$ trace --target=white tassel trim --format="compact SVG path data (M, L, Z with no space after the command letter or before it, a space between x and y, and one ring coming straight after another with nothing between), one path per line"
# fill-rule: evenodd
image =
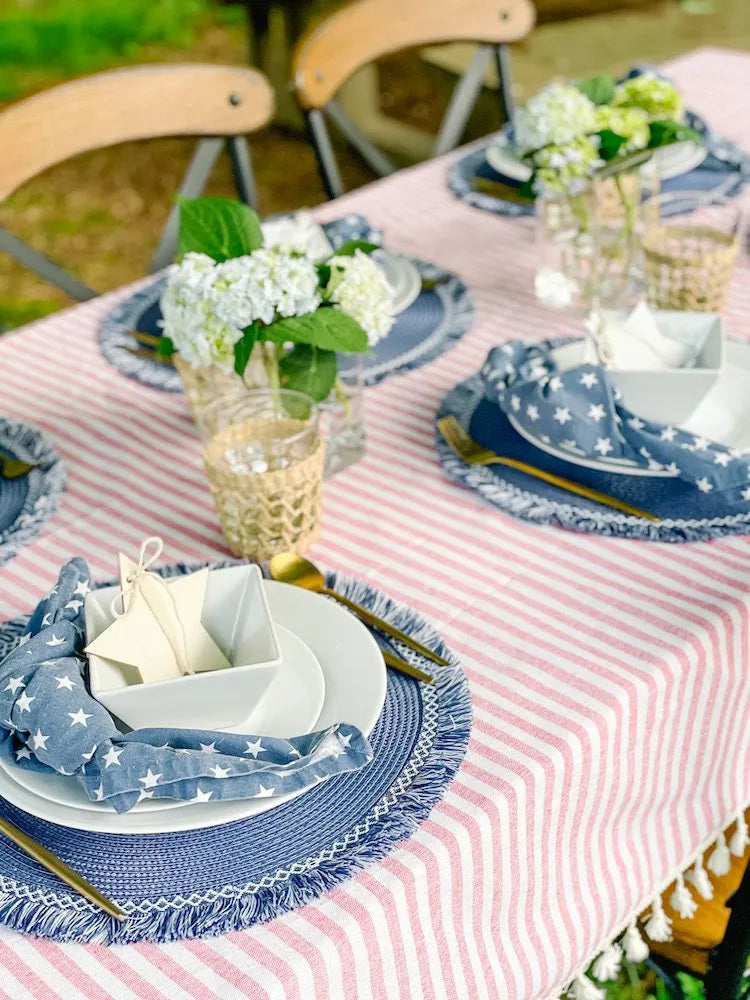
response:
M622 944L625 956L629 962L634 963L645 961L649 955L649 947L643 939L640 934L634 921L626 931L622 939Z
M693 917L698 908L698 904L687 887L684 880L683 876L679 875L677 879L675 888L670 897L670 906L683 918L688 919Z
M658 942L663 942L671 940L672 935L671 928L671 920L666 914L663 908L661 896L657 896L652 903L651 914L644 927L646 935L653 941Z
M592 971L595 978L601 982L613 981L617 979L620 971L622 958L622 948L617 944L610 944L598 957L594 963Z
M570 995L576 1000L606 1000L606 994L605 990L597 986L589 979L585 976L579 976L572 984L570 990Z
M704 899L709 900L713 898L714 893L712 884L703 866L702 857L699 856L696 860L694 867L688 874L687 878L695 887L700 896Z
M725 836L722 832L717 838L715 846L708 859L707 864L708 869L714 874L718 876L722 876L728 874L731 868L731 857L729 849L727 845Z
M732 854L737 857L742 857L750 841L748 833L748 827L745 818L744 812L739 812L737 818L737 822L735 831L731 839L729 847Z

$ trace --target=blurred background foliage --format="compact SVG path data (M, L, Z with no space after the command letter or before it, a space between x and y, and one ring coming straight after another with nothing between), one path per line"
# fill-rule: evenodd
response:
M249 44L245 4L210 0L0 0L0 106L81 74L138 62L202 61L246 64ZM191 141L169 139L93 152L57 166L25 185L0 207L0 223L67 266L94 287L104 291L143 275L193 147ZM529 39L514 48L514 75L520 100L555 75L584 76L603 70L619 72L642 60L656 62L708 43L750 49L749 0L537 0L540 25ZM263 214L316 204L324 198L313 159L302 132L277 125L251 139ZM453 72L415 53L405 53L382 61L379 67L383 110L427 131L434 131L456 78ZM0 254L0 329L12 327L68 304L64 296ZM299 8L303 25L326 14L344 0L285 0L287 5ZM469 138L497 127L489 94L470 125ZM348 156L344 177L350 188L371 179L361 162ZM224 163L211 183L210 193L232 193L230 172Z

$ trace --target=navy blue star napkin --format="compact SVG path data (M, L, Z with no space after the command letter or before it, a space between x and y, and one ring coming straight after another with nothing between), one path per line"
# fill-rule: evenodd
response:
M373 758L369 743L358 729L342 722L319 732L286 739L193 730L147 729L120 734L107 710L90 695L85 684L83 599L90 588L90 572L84 560L74 557L62 569L56 586L31 615L26 633L0 664L0 732L0 758L22 768L68 775L81 784L90 800L110 803L118 813L126 811L145 798L166 798L203 802L226 799L262 798L306 788L336 774L361 768Z
M750 501L750 464L743 453L673 427L642 420L622 404L620 393L602 365L584 364L566 371L559 371L551 352L555 345L551 340L530 344L515 339L491 350L480 373L485 385L484 398L499 407L522 434L575 457L628 461L646 469L658 469L692 484L699 492L732 491L731 500ZM491 442L472 425L469 431L485 446L503 454L502 441Z

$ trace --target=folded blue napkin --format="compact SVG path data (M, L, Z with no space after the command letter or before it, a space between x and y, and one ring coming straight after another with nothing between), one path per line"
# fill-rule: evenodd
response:
M635 415L622 404L621 394L601 365L585 364L563 372L559 370L551 352L557 341L545 341L529 344L515 339L491 350L480 373L484 386L484 406L477 407L471 419L470 432L483 445L503 454L503 440L493 441L491 409L497 406L522 434L577 458L627 460L644 469L661 470L691 485L694 490L704 494L726 491L728 501L750 501L750 463L741 453L674 427L649 422Z
M89 694L85 682L83 599L91 588L88 565L78 557L66 563L51 594L38 605L16 647L0 662L0 724L6 728L0 741L0 756L5 762L22 768L67 775L80 783L90 800L110 803L117 812L125 812L145 798L167 798L200 802L267 797L305 788L336 774L359 769L373 759L370 745L358 728L342 723L314 733L286 739L193 730L147 729L121 734L106 709Z

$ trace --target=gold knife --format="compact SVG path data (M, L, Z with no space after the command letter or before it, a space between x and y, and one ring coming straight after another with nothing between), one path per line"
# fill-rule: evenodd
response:
M36 841L7 820L0 818L0 832L45 868L85 898L99 907L118 921L124 921L128 919L125 913L114 903L101 893L84 878Z

